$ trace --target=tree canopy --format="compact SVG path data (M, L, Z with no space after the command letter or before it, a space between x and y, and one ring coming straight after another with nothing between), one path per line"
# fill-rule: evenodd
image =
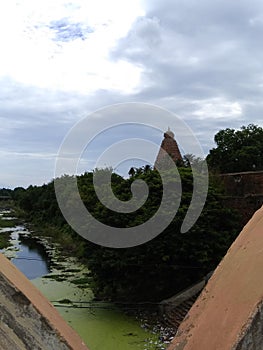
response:
M238 130L228 128L220 131L215 135L214 139L217 147L210 150L207 160L210 169L223 173L263 170L263 128L253 124L249 124L248 126L243 126Z
M58 207L54 191L54 182L41 186L31 186L23 191L19 189L14 190L13 195L16 202L26 213L29 220L41 226L46 225L52 226L48 233L60 231L63 237L62 241L64 246L69 241L70 251L86 261L93 278L93 289L96 296L113 300L160 300L176 293L198 280L214 269L234 239L239 230L237 217L233 211L222 204L221 192L217 185L210 181L207 199L203 212L194 226L186 233L182 234L180 229L191 200L193 189L193 178L191 168L186 166L179 169L182 186L182 195L179 209L175 217L167 228L156 238L142 245L130 248L117 249L101 247L83 239L74 232L66 223ZM116 197L124 202L132 198L131 185L136 178L148 183L149 195L144 205L134 212L130 213L113 212L102 204L97 197L93 183L93 173L86 173L77 177L79 191L83 202L93 216L105 224L117 227L128 227L140 225L151 218L158 209L162 198L163 185L158 171L145 167L130 172L130 177L126 179L114 173L111 174L111 186ZM65 188L65 199L69 205L75 205ZM109 169L95 170L103 178L105 172L112 171ZM177 174L167 171L167 180L174 178Z

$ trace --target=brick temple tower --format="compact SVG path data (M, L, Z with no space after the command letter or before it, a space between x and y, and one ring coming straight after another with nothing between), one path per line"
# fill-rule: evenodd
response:
M170 157L175 161L173 162L182 161L182 157L176 141L174 138L174 133L168 127L168 132L167 130L164 134L164 138L161 144L161 146L154 165L154 169L158 167L156 166L163 167L165 166L165 158L167 157L167 153L168 153Z

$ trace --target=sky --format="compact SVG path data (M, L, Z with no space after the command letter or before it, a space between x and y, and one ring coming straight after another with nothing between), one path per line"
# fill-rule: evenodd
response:
M244 1L211 0L162 0L77 0L73 1L59 0L0 0L0 158L1 164L0 187L13 188L17 186L41 185L48 182L54 177L56 158L64 139L76 124L90 116L89 131L95 130L102 119L108 126L109 117L112 124L133 121L126 115L107 113L93 113L99 110L112 110L110 106L117 104L140 103L157 106L177 115L186 123L199 142L205 154L215 145L213 139L217 132L228 127L235 128L252 123L263 126L263 51L262 47L263 27L263 2L259 0ZM79 171L91 170L100 152L112 142L118 142L116 136L146 138L160 145L163 133L154 129L134 127L132 131L121 127L112 129L112 135L108 131L86 154ZM161 117L158 127L164 131L169 126L176 133L177 119ZM136 121L151 124L151 114L143 116L138 115ZM155 152L149 162L154 162Z

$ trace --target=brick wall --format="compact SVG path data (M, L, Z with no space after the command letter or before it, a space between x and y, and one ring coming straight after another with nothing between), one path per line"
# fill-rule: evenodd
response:
M224 174L220 175L224 185L226 195L225 200L228 205L236 209L241 213L242 219L242 224L246 224L253 215L263 204L263 171L259 171L257 172L248 172L234 173Z

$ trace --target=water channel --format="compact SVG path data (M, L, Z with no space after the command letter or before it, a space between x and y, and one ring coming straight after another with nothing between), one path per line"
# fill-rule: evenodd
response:
M82 265L74 258L64 258L59 252L59 246L54 245L47 237L40 237L29 231L24 225L14 226L15 227L0 228L0 236L2 232L10 232L10 247L0 250L4 255L10 259L53 304L58 310L66 321L77 331L88 346L90 350L144 350L165 349L166 345L161 341L158 332L149 331L146 326L136 319L127 315L113 304L95 301L93 295L91 288L89 286L90 280L88 268ZM0 216L5 215L5 219L9 219L6 212L0 210Z

